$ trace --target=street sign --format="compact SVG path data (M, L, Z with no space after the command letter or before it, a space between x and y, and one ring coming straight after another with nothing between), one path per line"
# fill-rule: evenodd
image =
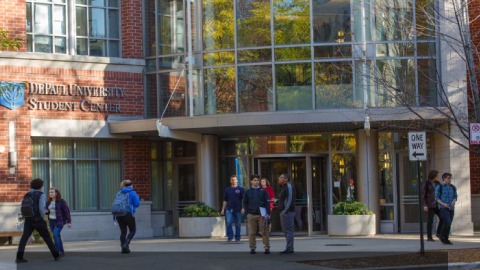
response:
M470 126L470 144L480 144L480 123L471 123Z
M409 132L408 134L409 148L409 160L412 161L425 161L427 158L427 150L426 133L424 132Z

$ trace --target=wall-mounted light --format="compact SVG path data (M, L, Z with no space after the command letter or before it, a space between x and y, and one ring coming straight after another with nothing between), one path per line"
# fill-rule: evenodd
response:
M0 154L5 152L6 149L4 145L0 145Z
M17 167L17 153L15 150L15 122L11 121L9 123L9 153L8 160L10 169L10 173L13 174L15 173L15 167Z

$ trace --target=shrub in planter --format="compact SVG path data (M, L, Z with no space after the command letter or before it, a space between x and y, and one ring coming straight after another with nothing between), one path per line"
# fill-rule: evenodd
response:
M341 202L336 205L333 210L333 215L371 215L374 213L370 211L369 211L364 203L353 201L344 201L346 202Z
M201 202L194 205L191 205L184 208L184 214L181 216L186 218L193 217L220 217L220 213L213 208Z
M334 207L333 214L328 216L328 234L331 236L351 236L374 235L376 234L376 226L374 213L368 210L364 203L356 202L353 199L348 201L339 203Z

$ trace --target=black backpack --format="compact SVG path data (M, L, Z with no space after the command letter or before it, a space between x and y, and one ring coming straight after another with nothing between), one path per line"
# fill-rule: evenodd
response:
M33 191L25 194L21 204L21 213L24 218L31 218L39 216L39 202L40 198L43 193L39 191Z

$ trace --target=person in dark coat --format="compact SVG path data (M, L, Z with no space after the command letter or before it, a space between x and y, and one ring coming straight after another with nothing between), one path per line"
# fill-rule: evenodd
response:
M437 215L439 219L439 223L436 232L436 236L440 238L443 222L442 218L435 199L435 191L436 187L440 184L438 180L438 171L434 170L431 170L428 175L428 179L422 185L422 201L423 211L428 212L427 229L427 241L434 242L432 235L434 216Z

